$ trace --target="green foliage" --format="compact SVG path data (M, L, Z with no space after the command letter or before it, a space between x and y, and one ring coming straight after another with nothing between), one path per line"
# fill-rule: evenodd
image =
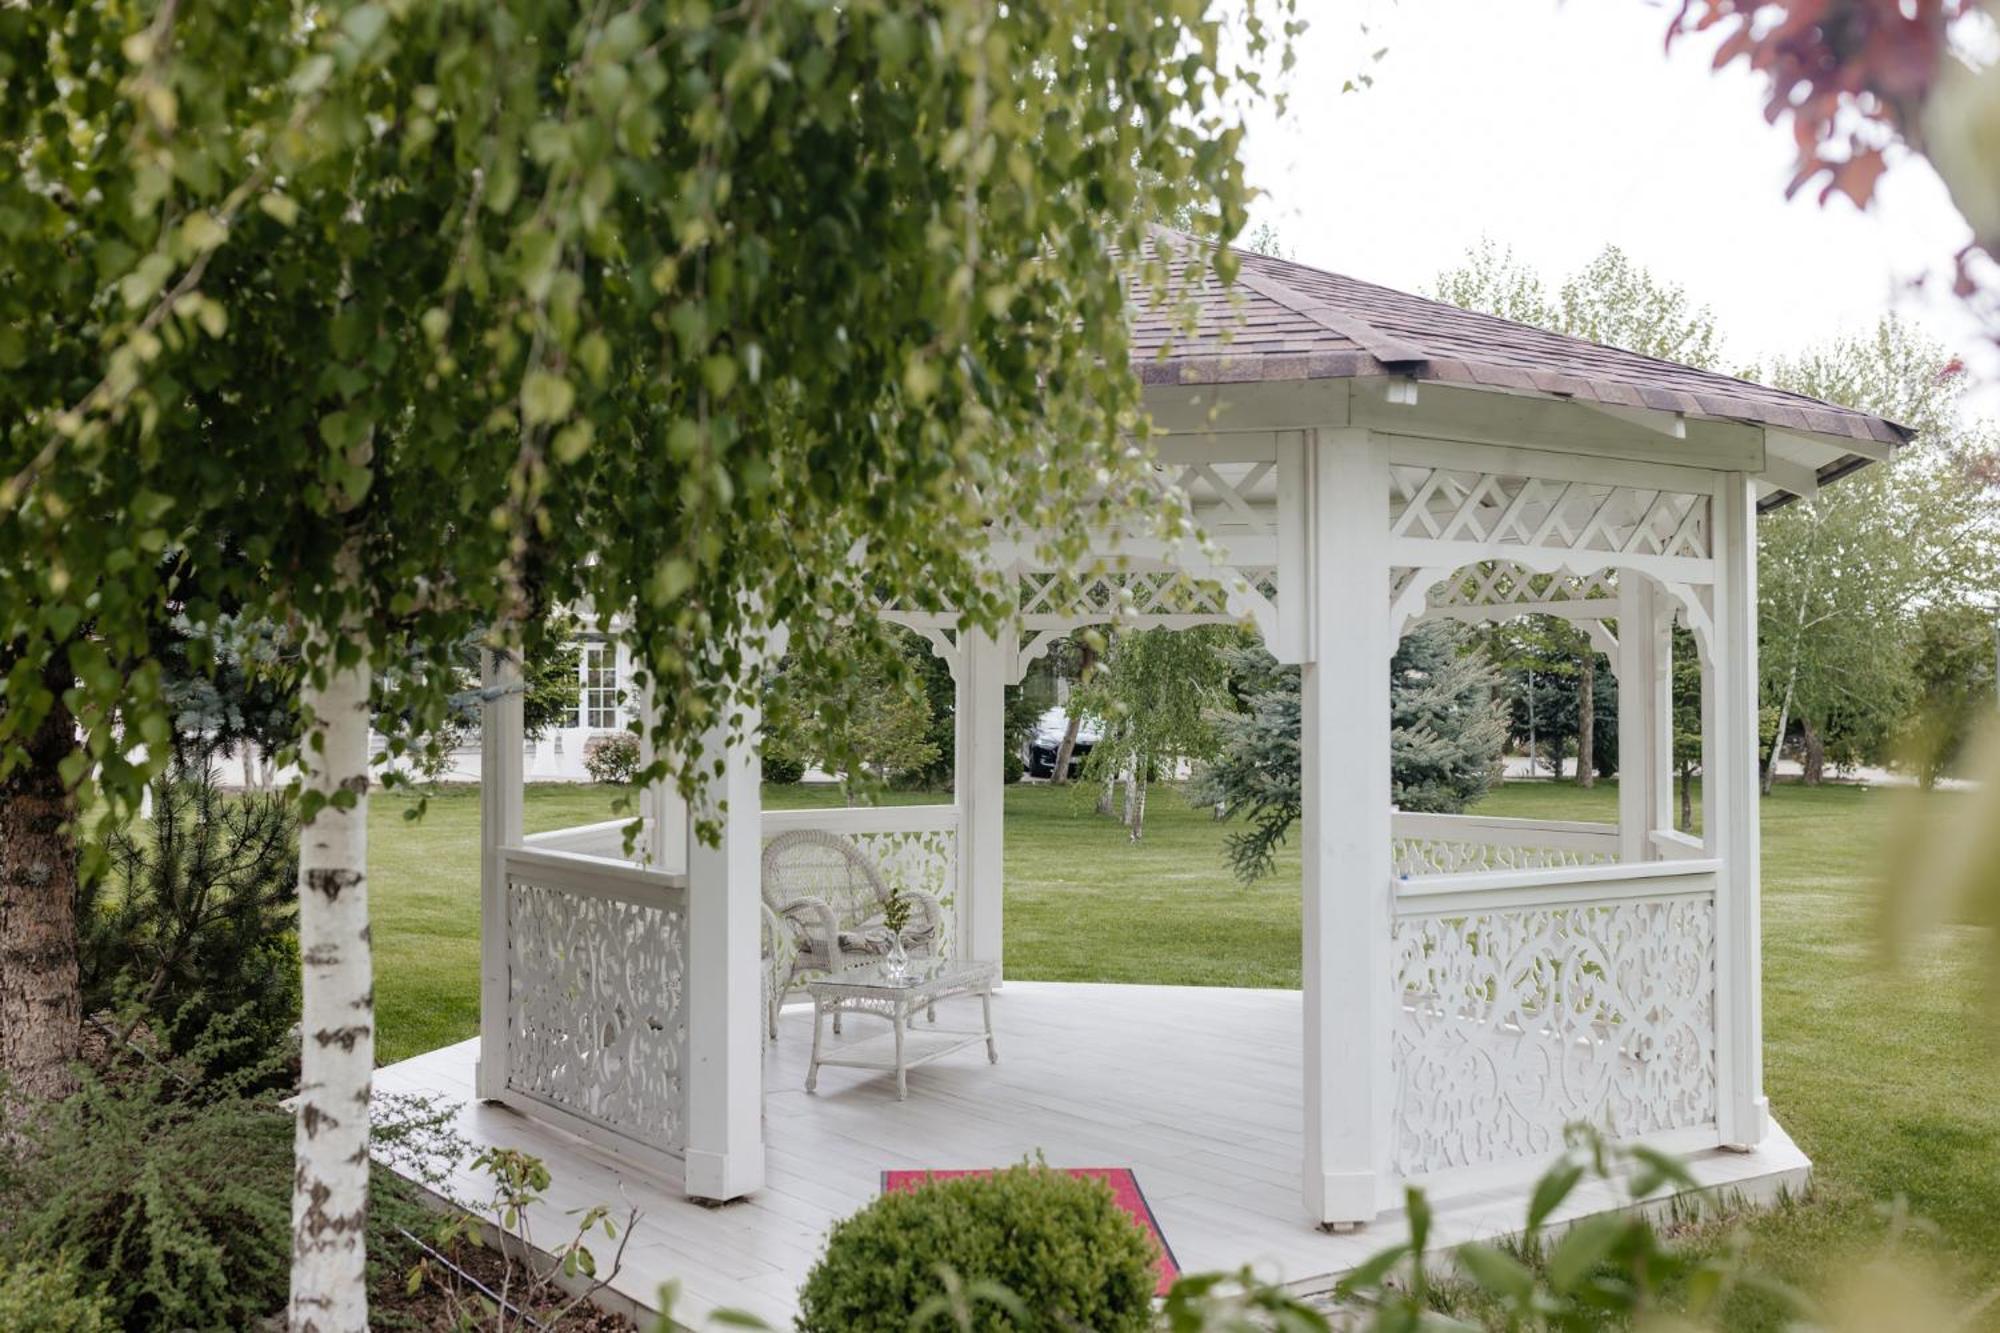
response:
M937 727L924 672L929 647L908 631L891 629L884 644L847 630L833 631L834 655L817 666L790 657L780 664L769 687L773 698L786 701L773 709L768 725L766 750L790 761L814 760L841 773L851 798L856 787L884 785L925 771L939 759L939 747L931 738ZM794 697L816 699L817 707L809 712L788 705ZM816 669L830 673L823 678L805 679Z
M108 1300L100 1294L85 1292L73 1267L28 1261L0 1264L0 1333L114 1333Z
M633 782L641 767L641 747L639 737L631 732L608 732L592 735L584 742L582 764L593 781L606 784L623 785Z
M824 1253L801 1290L799 1328L807 1333L866 1333L906 1329L927 1306L942 1313L950 1298L945 1272L974 1292L966 1327L975 1330L1089 1328L1105 1333L1126 1333L1151 1327L1154 1244L1118 1206L1106 1185L1046 1167L1026 1164L990 1174L929 1182L913 1191L887 1194L833 1228ZM1011 1294L1020 1311L1011 1315L1006 1301L979 1300L976 1293L997 1288Z
M73 1254L79 1269L101 1284L113 1318L129 1329L240 1328L284 1303L291 1230L292 1122L276 1108L239 1093L249 1073L203 1087L194 1081L195 1065L241 1063L225 1053L201 1052L209 1058L179 1066L142 1063L115 1081L90 1074L74 1098L47 1105L0 1171L0 1192L10 1224L0 1236L0 1248L13 1261L50 1253ZM213 1045L241 1045L234 1037Z
M1485 239L1456 267L1440 274L1435 287L1436 298L1457 306L1699 368L1717 368L1723 359L1720 331L1711 308L1694 304L1683 288L1656 278L1614 246L1607 246L1588 264L1563 281L1552 299L1540 274Z
M536 1322L527 1325L483 1290L465 1284L456 1270L426 1254L411 1266L404 1283L411 1293L430 1283L445 1295L453 1328L464 1331L491 1327L497 1333L524 1326L558 1328L618 1274L637 1210L629 1210L621 1223L604 1205L572 1210L574 1228L560 1242L536 1238L530 1214L542 1202L553 1180L542 1158L511 1148L486 1148L472 1160L470 1170L491 1177L490 1195L476 1206L449 1211L435 1231L438 1248L448 1253L466 1245L486 1245L486 1229L496 1227L506 1242L494 1246L504 1273L496 1289L515 1310L527 1311ZM587 1242L594 1236L617 1242L616 1253L602 1265Z
M41 1106L0 1158L0 1262L20 1263L63 1254L103 1299L116 1325L130 1329L243 1328L284 1305L289 1264L293 1121L289 1114L247 1089L266 1085L282 1066L276 1057L254 1062L246 1050L256 1039L226 1016L180 1061L134 1053L107 1073L87 1072L75 1097ZM370 1220L381 1232L370 1243L378 1258L398 1253L392 1228L413 1218L417 1207L402 1188L379 1177ZM413 1133L437 1133L440 1116L422 1111L412 1116L386 1114L381 1132L390 1147ZM232 1068L228 1077L203 1077L204 1068Z
M1608 661L1591 646L1588 636L1579 626L1554 616L1530 615L1495 624L1479 635L1501 675L1511 742L1552 765L1579 741L1582 692L1578 687L1585 659L1593 663L1593 753L1597 772L1608 776L1617 772L1617 681Z
M1011 578L984 559L995 525L1034 512L1057 560L1080 554L1092 529L1143 513L1145 449L1129 446L1141 398L1127 358L1129 272L1163 292L1166 265L1142 259L1148 221L1191 206L1211 235L1234 235L1246 220L1236 107L1262 96L1264 60L1296 31L1286 0L1211 17L1200 0L829 5L805 0L742 7L333 3L303 22L292 3L191 0L169 8L127 3L14 8L0 23L3 260L0 306L0 765L11 765L52 700L43 665L74 678L83 749L65 775L104 790L121 818L166 752L172 713L149 638L170 607L208 628L229 610L299 627L307 672L362 655L411 679L390 720L392 753L447 721L452 646L473 633L514 645L558 605L632 609L623 631L663 704L658 751L683 755L752 688L741 668L771 623L787 623L803 681L837 680L853 639L883 639L872 612L884 586L990 626L1014 603ZM1234 268L1223 249L1194 261Z
M1096 668L1075 690L1068 707L1079 715L1098 719L1103 730L1080 770L1085 782L1105 782L1121 777L1126 784L1125 821L1134 841L1142 835L1147 782L1184 760L1205 761L1215 754L1219 741L1214 714L1228 705L1232 656L1244 642L1244 633L1230 626L1205 626L1187 630L1114 631Z
M1458 1247L1450 1258L1471 1296L1441 1290L1428 1250L1432 1211L1421 1189L1405 1192L1410 1240L1382 1250L1341 1280L1336 1296L1369 1314L1364 1326L1376 1333L1410 1333L1425 1328L1486 1326L1557 1333L1593 1333L1609 1324L1644 1323L1674 1315L1700 1328L1735 1287L1751 1285L1789 1296L1781 1286L1758 1277L1743 1263L1740 1246L1721 1255L1699 1255L1672 1244L1640 1210L1592 1213L1557 1231L1550 1220L1583 1182L1597 1181L1616 1186L1622 1204L1630 1204L1695 1183L1676 1157L1641 1147L1617 1147L1579 1126L1571 1128L1571 1150L1536 1183L1527 1206L1522 1236L1504 1246L1476 1242ZM1477 1326L1441 1319L1438 1308L1473 1303L1486 1315ZM1803 1301L1789 1300L1794 1315L1809 1313Z
M580 696L579 649L573 640L557 637L560 631L552 626L538 649L532 646L524 655L522 675L524 684L523 731L527 738L536 739L564 725L578 708Z
M788 786L800 783L803 779L808 767L804 759L784 753L771 753L767 751L762 758L762 771L764 780L772 784Z
M1760 661L1763 695L1787 720L1809 723L1832 751L1875 762L1891 757L1921 696L1942 686L1936 674L1920 682L1922 615L1993 604L2000 587L2000 493L1986 489L1977 465L1995 450L1990 426L1966 423L1961 413L1962 377L1946 373L1947 355L1934 343L1891 318L1866 337L1842 339L1772 369L1773 384L1888 416L1920 431L1918 444L1889 464L1872 467L1765 517L1760 524Z
M1902 740L1906 760L1924 785L1933 785L1938 777L1955 771L1967 756L1972 736L1996 714L1996 654L2000 652L2000 614L1969 605L1924 607L1917 612L1909 642L1910 672L1918 694Z
M153 820L114 832L109 841L107 874L79 883L77 903L80 983L85 1014L137 1005L153 1033L176 1055L189 1056L200 1046L218 1057L259 1059L290 1049L289 1034L298 1017L300 977L295 930L299 824L289 802L280 797L223 792L207 759L182 761L153 783ZM208 1043L206 1033L226 1014L240 1041Z
M1496 675L1476 653L1467 650L1466 635L1454 625L1422 625L1403 639L1392 662L1390 683L1392 798L1400 810L1452 813L1484 795L1495 780L1506 727L1491 702ZM1221 742L1216 759L1198 772L1189 794L1195 804L1216 806L1226 818L1242 818L1249 828L1229 835L1226 855L1237 876L1246 883L1267 874L1301 812L1299 668L1280 665L1262 648L1248 648L1235 655L1235 686L1241 711L1220 718Z

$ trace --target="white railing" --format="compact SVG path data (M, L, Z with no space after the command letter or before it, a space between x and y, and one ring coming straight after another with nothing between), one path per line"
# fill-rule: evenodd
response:
M1616 824L1501 818L1472 815L1419 814L1398 811L1392 817L1392 864L1395 875L1408 878L1478 872L1600 865L1618 861L1619 835Z
M554 850L540 845L502 850L505 891L505 1100L530 1112L648 1165L661 1166L685 1147L687 1033L684 984L688 946L688 896L685 876L654 871L622 859Z
M1562 1149L1565 1126L1581 1121L1620 1139L1647 1141L1682 1150L1714 1145L1717 1110L1715 898L1719 861L1505 871L1397 883L1392 936L1395 1167L1406 1177L1427 1178L1445 1172L1471 1176L1530 1165Z
M920 890L936 897L944 909L944 936L938 947L949 954L958 929L956 917L960 824L958 808L949 804L780 810L765 809L762 818L762 836L766 841L782 832L799 829L827 830L850 838L875 862L889 886Z
M627 857L625 835L632 822L631 816L614 819L527 835L522 841L527 847L538 850L571 853L622 861L634 859L644 844L644 833L634 847L634 856Z
M1670 829L1655 829L1648 834L1648 842L1658 859L1666 861L1682 861L1704 859L1709 853L1701 838Z

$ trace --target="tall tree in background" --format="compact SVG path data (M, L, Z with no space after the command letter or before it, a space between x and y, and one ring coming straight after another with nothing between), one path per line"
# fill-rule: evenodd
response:
M810 665L838 661L837 621L874 635L873 589L905 586L988 627L1011 609L1013 587L980 562L992 526L1025 511L1054 515L1047 555L1077 556L1093 528L1137 513L1144 449L1124 447L1140 403L1127 358L1125 276L1105 253L1140 254L1144 220L1192 203L1228 235L1244 223L1237 126L1220 98L1254 90L1271 30L1254 13L1228 30L1191 1L931 5L921 25L892 6L787 2L743 8L327 4L302 23L295 5L184 0L180 5L15 8L0 23L7 281L0 283L0 781L39 840L74 851L74 792L87 784L115 819L163 760L169 726L150 635L171 600L204 627L228 600L296 636L304 726L300 929L306 1012L294 1214L293 1327L365 1328L362 1246L372 1019L365 848L370 684L379 667L408 672L393 725L420 736L448 714L453 645L484 626L494 647L518 649L560 604L631 608L626 638L660 700L656 752L700 757L669 776L692 794L718 757L700 746L757 688L751 668L769 623L790 624L792 655ZM0 903L13 928L71 893L9 842ZM0 985L74 992L74 941L55 932ZM155 568L174 547L198 552L179 586ZM74 1031L74 1009L34 1013L28 1032ZM244 553L233 563L207 558L219 532Z
M1777 362L1768 377L1776 385L1884 415L1918 431L1917 443L1886 465L1872 466L1807 500L1785 506L1760 520L1760 658L1763 698L1779 717L1763 773L1767 793L1774 779L1778 752L1795 724L1803 727L1809 758L1832 742L1870 760L1887 760L1918 693L1909 646L1919 609L1989 604L2000 579L2000 507L1980 479L1978 462L1995 447L1989 427L1963 420L1959 403L1964 387L1943 349L1891 318L1865 338L1840 339L1800 358Z
M1390 668L1392 799L1399 810L1456 813L1484 794L1497 779L1507 729L1492 699L1498 676L1461 628L1444 622L1419 626L1402 640ZM1233 663L1239 710L1216 720L1220 735L1216 759L1199 770L1189 795L1197 804L1217 806L1225 818L1242 818L1249 827L1229 837L1226 856L1238 877L1247 883L1270 872L1278 850L1301 815L1299 668L1280 664L1261 646L1237 651Z
M1683 288L1658 279L1614 246L1607 246L1587 265L1565 278L1552 296L1540 274L1488 239L1471 248L1458 266L1441 272L1432 290L1436 298L1455 306L1701 368L1715 368L1722 359L1721 336L1711 309L1694 303Z
M1596 776L1617 770L1617 691L1615 675L1579 626L1556 617L1531 615L1472 630L1472 636L1499 671L1512 742L1528 753L1532 763L1547 755L1552 776L1561 777L1562 757L1573 742L1579 759L1575 777L1580 786L1593 786ZM1579 678L1587 662L1594 678L1587 686Z
M1241 631L1229 626L1204 626L1183 630L1113 631L1099 669L1073 692L1070 704L1073 716L1095 718L1103 729L1083 765L1083 776L1108 784L1122 780L1124 791L1122 820L1132 842L1142 839L1148 786L1160 772L1171 772L1183 762L1207 760L1217 744L1213 714L1228 703L1231 650L1241 644Z

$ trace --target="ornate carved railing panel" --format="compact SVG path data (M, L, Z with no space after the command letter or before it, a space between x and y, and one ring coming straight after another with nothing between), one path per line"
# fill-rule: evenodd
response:
M1562 1149L1565 1126L1580 1121L1625 1139L1710 1126L1716 1119L1714 875L1660 876L1656 893L1593 896L1588 885L1400 900L1393 928L1395 1167L1407 1176L1539 1157Z
M563 1113L565 1122L600 1141L623 1140L649 1154L674 1154L684 1147L686 1025L684 982L687 953L687 904L684 880L622 862L535 849L514 849L506 853L507 1091Z

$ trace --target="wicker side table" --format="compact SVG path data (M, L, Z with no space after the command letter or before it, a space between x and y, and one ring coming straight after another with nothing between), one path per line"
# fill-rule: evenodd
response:
M805 1088L813 1093L821 1066L839 1066L895 1072L899 1101L907 1098L907 1071L983 1041L991 1063L998 1063L991 1018L991 992L1000 975L997 963L921 958L910 960L906 979L890 980L887 963L875 961L807 981L815 1012L814 1042ZM889 1020L893 1035L893 1060L869 1058L853 1047L838 1055L823 1055L822 1033L826 1017L843 1013L873 1014ZM979 1030L924 1028L925 1049L912 1058L908 1053L908 1032L912 1016L922 1010L933 1010L939 1000L972 993L980 996L983 1022ZM949 1038L933 1045L929 1037Z

